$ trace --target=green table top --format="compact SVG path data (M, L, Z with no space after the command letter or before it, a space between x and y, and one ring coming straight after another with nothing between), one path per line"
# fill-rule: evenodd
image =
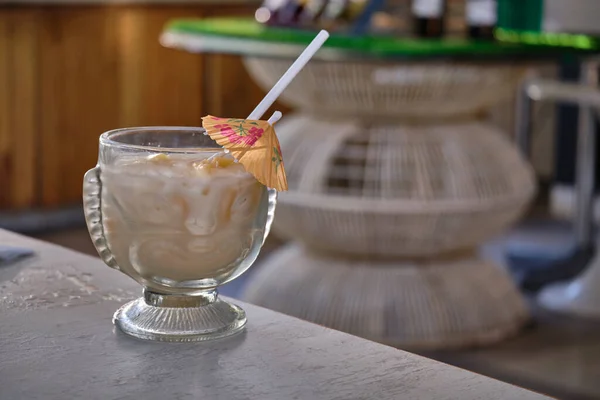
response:
M477 41L461 39L416 39L385 36L356 36L334 33L325 44L320 53L345 57L406 58L428 58L443 57L475 59L522 59L557 58L566 55L583 54L579 51L516 43L501 43L489 41ZM179 40L163 40L163 44L172 47L177 47L199 52L215 52L253 55L257 50L264 55L283 55L306 46L316 36L316 31L264 26L249 18L209 18L207 19L179 19L171 21L166 25L164 37ZM260 49L249 44L261 45ZM193 43L196 38L195 44L189 46L185 44Z

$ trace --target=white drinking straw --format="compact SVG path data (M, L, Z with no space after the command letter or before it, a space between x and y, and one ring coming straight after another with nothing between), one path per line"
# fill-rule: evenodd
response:
M250 114L247 119L252 120L259 120L263 115L275 101L300 71L320 48L329 37L329 33L322 29L319 33L308 46L300 55L279 80Z
M268 119L269 124L273 125L277 122L282 118L282 113L279 111L275 111L272 116Z

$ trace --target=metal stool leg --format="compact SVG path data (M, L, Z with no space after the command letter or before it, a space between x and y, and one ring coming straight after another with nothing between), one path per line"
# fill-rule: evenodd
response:
M596 110L593 104L584 104L580 106L577 154L576 185L576 207L575 233L577 242L580 248L591 248L594 244L594 192L596 153L596 138L594 126ZM541 291L538 298L540 305L553 310L580 315L595 317L600 317L600 258L596 257L581 275L569 282L556 284L550 286ZM594 61L583 65L582 78L582 83L589 87L598 88L598 70L600 63Z
M521 284L525 289L535 291L550 283L567 280L581 273L589 264L595 253L593 239L593 205L595 165L595 148L594 111L600 108L600 93L597 89L598 78L596 72L599 64L596 60L583 64L582 85L570 84L532 79L527 81L523 86L518 104L516 127L517 142L524 156L528 158L530 151L531 112L532 101L552 100L580 104L580 121L578 135L577 172L576 184L577 214L574 225L576 249L559 260L541 261L510 255L511 268L521 274Z

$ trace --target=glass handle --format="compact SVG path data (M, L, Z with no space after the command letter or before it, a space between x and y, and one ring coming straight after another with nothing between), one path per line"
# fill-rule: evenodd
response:
M100 176L100 169L97 165L96 167L86 172L84 176L83 195L83 203L86 222L91 239L101 259L110 267L119 270L120 269L108 246L105 236L102 218L101 203L101 194L102 186Z

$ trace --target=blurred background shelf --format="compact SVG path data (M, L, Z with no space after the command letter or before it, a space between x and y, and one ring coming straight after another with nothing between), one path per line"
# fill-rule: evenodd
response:
M315 59L401 59L405 60L429 58L445 59L492 60L496 62L512 62L562 58L570 54L574 56L587 54L588 50L578 49L563 49L519 43L501 43L493 41L471 40L460 38L428 39L417 39L402 37L374 35L353 35L334 32L317 55ZM260 24L252 18L228 17L197 19L177 19L169 22L165 29L162 41L167 47L175 47L192 52L213 53L224 53L255 56L284 57L296 55L306 46L315 35L314 31L280 27L271 27Z

